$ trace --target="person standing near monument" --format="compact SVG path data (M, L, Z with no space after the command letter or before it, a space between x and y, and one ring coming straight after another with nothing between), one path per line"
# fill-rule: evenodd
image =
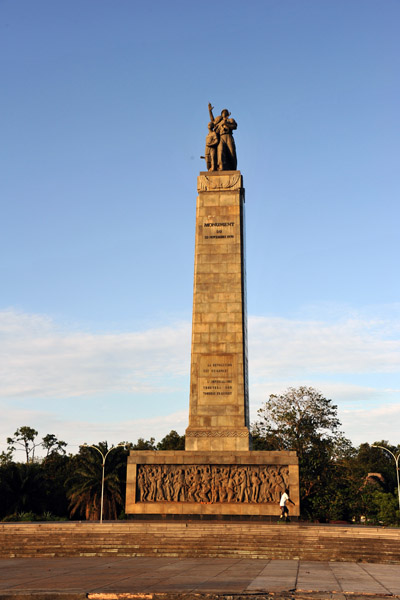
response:
M289 489L288 491L287 487L281 496L280 501L281 512L280 519L286 518L285 519L288 523L289 521L289 510L286 503L290 502L294 507L295 503L290 499L289 494Z

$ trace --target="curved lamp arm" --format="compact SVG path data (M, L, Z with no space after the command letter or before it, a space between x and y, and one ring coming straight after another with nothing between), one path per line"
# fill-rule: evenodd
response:
M395 461L396 466L397 482L398 493L399 511L400 513L400 488L399 471L399 467L400 451L396 456L392 451L385 447L378 445L374 444L370 447L379 448L386 451L387 452L392 456Z

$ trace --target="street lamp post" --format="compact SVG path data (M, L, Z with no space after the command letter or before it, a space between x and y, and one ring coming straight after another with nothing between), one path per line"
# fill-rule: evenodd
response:
M378 445L373 444L372 447L377 448L379 448L388 452L389 452L395 461L396 466L397 482L398 493L399 511L400 513L400 490L399 471L399 467L400 451L397 455L397 456L387 448L379 445Z
M101 496L101 504L100 521L101 525L103 521L103 510L104 490L105 468L106 459L109 453L113 450L119 447L124 447L126 444L119 444L110 448L104 456L103 452L97 447L92 445L86 444L82 444L81 448L82 447L88 447L92 448L96 450L101 454L102 458L102 473Z

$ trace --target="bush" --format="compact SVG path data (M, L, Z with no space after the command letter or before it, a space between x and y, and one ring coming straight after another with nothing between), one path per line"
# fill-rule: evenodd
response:
M28 511L30 512L24 512L14 513L3 518L1 522L41 522L45 521L49 522L60 521L64 521L68 520L64 517L60 517L55 515L49 512L46 512L41 515L36 515L38 514Z
M398 499L391 493L386 493L380 490L376 490L373 494L373 498L376 505L378 509L377 512L378 521L385 525L399 525L399 514Z
M368 488L362 493L364 504L364 514L367 523L379 525L400 525L398 498L395 494L381 490Z

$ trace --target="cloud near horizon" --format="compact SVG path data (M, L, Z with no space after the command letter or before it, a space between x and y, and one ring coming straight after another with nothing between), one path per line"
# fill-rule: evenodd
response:
M68 429L72 431L77 420L72 417L68 428L65 419L57 415L57 400L75 398L81 402L101 396L112 398L119 394L130 394L132 407L147 396L148 412L144 418L131 420L129 413L124 420L111 416L107 424L81 421L85 431L96 430L98 434L114 428L122 432L125 426L139 438L153 427L154 434L161 437L171 429L184 429L186 422L181 402L170 406L168 415L157 417L151 399L166 394L175 395L187 402L189 384L191 323L184 321L146 330L119 333L87 332L62 326L47 316L23 313L13 310L2 310L0 314L1 361L0 370L0 399L5 417L0 433L8 436L19 426L40 415L41 423L59 424L67 437ZM347 435L370 432L373 439L382 439L380 432L386 425L394 435L393 415L398 413L400 361L400 322L369 318L325 320L294 320L281 318L249 316L250 396L254 419L258 408L270 393L280 392L290 386L309 385L320 390L337 405ZM41 410L41 399L55 400L53 409ZM371 385L368 380L371 374L379 374L381 385ZM357 432L352 421L355 417L358 423Z
M372 320L350 318L329 322L318 320L293 320L271 317L249 317L249 328L250 348L252 355L252 368L256 373L268 376L279 374L330 373L392 373L400 371L400 324L391 322L389 329L387 321L371 319ZM397 333L398 339L391 337Z
M190 324L185 322L141 332L113 333L85 333L60 327L46 316L23 314L4 310L0 315L0 338L2 342L0 374L1 383L0 397L6 398L19 397L61 398L109 393L114 392L149 393L171 391L171 379L180 378L188 372L190 361Z

